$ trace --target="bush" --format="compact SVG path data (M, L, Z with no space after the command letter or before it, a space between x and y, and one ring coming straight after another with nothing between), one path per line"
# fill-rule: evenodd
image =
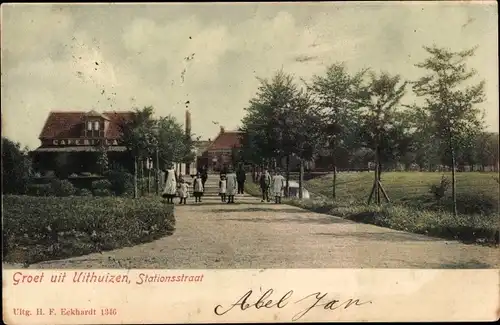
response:
M111 187L111 183L110 181L106 179L102 179L102 180L93 181L91 187L92 185L92 189L110 189Z
M439 185L433 184L430 189L430 193L432 193L437 201L440 201L445 195L448 189L449 189L450 183L449 179L443 175L442 177Z
M495 233L498 228L498 212L487 215L482 214L460 215L456 218L451 213L444 211L436 211L400 205L390 205L380 206L361 204L353 202L335 202L325 199L314 199L302 200L294 199L288 200L287 198L286 203L319 213L324 213L358 222L367 223L383 227L444 238L455 239L470 243L480 241L493 244L495 241ZM469 208L474 211L478 211L476 206ZM481 200L478 204L484 204Z
M16 143L2 136L2 161L1 165L2 189L2 193L9 194L26 194L32 177L31 168L32 170L32 162L26 149L22 150L19 143Z
M117 195L128 195L133 193L133 175L123 171L109 171L106 176L111 185L110 187L111 191Z
M27 195L34 196L52 196L54 195L51 184L29 184L28 187L27 191Z
M76 256L133 245L154 240L168 234L172 234L175 228L175 222L173 206L163 204L160 200L143 198L139 200L120 198L100 198L92 197L88 198L74 197L56 198L20 196L5 196L3 201L4 223L3 237L4 249L4 260L8 262L30 264L42 261Z
M77 195L80 196L84 196L86 197L91 196L93 195L91 191L85 188L84 188L77 190Z
M94 196L112 196L111 188L111 184L107 179L103 179L101 180L93 181L91 186L92 188L92 192Z
M50 184L53 195L60 197L71 196L75 194L76 193L76 189L72 183L70 181L66 180L53 179Z
M111 190L104 188L93 189L93 195L96 196L100 197L113 196L113 192L112 194Z

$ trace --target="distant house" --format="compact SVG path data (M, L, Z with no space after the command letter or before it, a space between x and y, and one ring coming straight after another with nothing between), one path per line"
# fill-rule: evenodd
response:
M94 173L98 172L97 157L102 147L106 149L110 166L117 165L127 169L132 169L132 162L126 148L120 140L121 136L120 124L133 119L133 112L107 112L99 113L92 110L88 112L79 112L57 111L50 112L39 136L42 145L31 152L35 171L42 175L49 171L65 175L85 173Z
M220 127L220 131L216 138L209 144L204 153L203 158L203 162L208 166L209 170L214 171L219 171L228 166L232 165L232 159L233 151L241 147L240 139L241 133L240 131L226 131L224 127Z

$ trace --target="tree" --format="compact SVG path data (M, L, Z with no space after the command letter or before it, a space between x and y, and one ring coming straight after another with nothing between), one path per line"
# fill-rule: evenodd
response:
M487 166L493 167L495 171L498 171L499 155L499 134L490 132L482 132L478 134L475 143L476 152L478 163L481 165L483 172L485 168Z
M396 137L402 135L402 124L400 106L400 100L404 96L407 83L406 81L402 81L399 75L392 76L384 72L377 76L375 73L370 73L370 80L360 93L360 98L356 100L361 109L360 112L360 140L365 147L370 148L374 151L375 159L375 171L373 186L368 201L369 204L374 194L377 204L380 204L380 192L381 190L387 201L389 201L387 194L383 188L381 182L381 176L383 157L387 157L395 155L394 151L397 150L398 141L391 141Z
M281 161L285 156L287 160L286 170L287 190L289 179L289 158L292 153L292 143L290 135L293 126L289 124L290 113L293 109L293 102L298 90L291 75L287 74L280 70L275 74L271 80L263 79L259 78L260 84L256 95L250 101L249 107L245 108L246 114L242 121L242 125L241 130L243 131L242 144L242 155L246 157L259 164Z
M153 117L154 111L153 107L149 106L150 107L145 107L141 110L136 108L133 115L132 119L128 121L125 121L120 125L122 134L122 140L127 148L131 153L134 158L134 198L137 198L138 194L137 181L137 170L138 160L151 156L156 150L158 146L158 140L156 132L157 122Z
M189 139L185 133L181 124L172 116L168 115L168 116L159 118L157 125L158 125L158 140L160 160L168 163L179 162L184 162L193 160L187 160L191 158L194 142L189 135Z
M287 74L280 70L275 74L271 80L259 79L261 84L255 97L250 100L250 105L246 109L247 115L243 118L241 130L244 132L242 138L242 156L251 158L254 162L259 159L259 163L268 162L281 163L282 159L286 158L286 180L287 194L289 185L290 157L295 154L301 162L314 156L318 143L319 131L318 133L319 118L313 114L313 108L314 103L307 91L298 88L292 75Z
M437 138L446 144L447 149L445 153L449 158L452 174L452 186L453 214L457 216L456 193L456 179L455 175L457 151L467 146L483 128L482 112L476 105L485 101L484 86L484 81L475 84L463 85L476 75L476 70L466 68L466 60L474 55L476 48L455 52L434 46L424 48L430 56L422 62L415 65L428 73L413 83L413 89L417 96L423 98L425 103L423 107L429 116L428 120Z
M365 70L351 76L343 63L337 63L328 67L325 76L314 76L311 84L307 87L313 94L321 112L324 131L331 151L332 159L333 178L332 197L336 199L337 154L342 151L348 151L352 149L353 139L357 125L356 124L356 116L359 106L355 103L354 99L358 97Z
M99 172L103 175L108 172L109 168L109 161L108 156L107 149L105 145L101 145L99 148L99 151L97 155L97 165L99 169Z
M25 194L32 177L31 160L29 157L27 149L21 149L20 144L12 141L6 137L2 137L2 161L1 165L2 171L2 194Z

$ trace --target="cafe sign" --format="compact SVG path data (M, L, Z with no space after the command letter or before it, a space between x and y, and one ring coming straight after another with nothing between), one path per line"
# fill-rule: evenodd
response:
M117 146L119 142L115 139L111 140L112 139L102 139L104 140L98 139L55 139L51 141L54 146L66 146L70 145L83 146L92 146L101 145L103 144L107 146Z

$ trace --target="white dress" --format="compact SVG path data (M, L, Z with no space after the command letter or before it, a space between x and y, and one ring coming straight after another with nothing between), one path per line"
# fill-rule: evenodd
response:
M284 187L286 186L286 182L285 178L281 175L274 175L272 179L272 183L271 187L272 191L272 195L276 197L282 197L284 193Z
M227 181L225 180L220 180L219 185L219 193L222 194L226 194L227 188Z
M178 193L180 198L188 198L189 194L189 185L186 183L181 183L179 189Z
M194 181L193 192L200 193L202 193L204 191L203 186L202 179L200 178L195 178Z
M227 192L226 192L228 196L232 196L236 195L237 191L237 178L235 173L230 173L226 175L227 183Z
M177 191L177 186L175 176L175 170L173 169L171 169L166 171L167 175L166 176L165 188L164 189L163 194L170 195L176 195Z

